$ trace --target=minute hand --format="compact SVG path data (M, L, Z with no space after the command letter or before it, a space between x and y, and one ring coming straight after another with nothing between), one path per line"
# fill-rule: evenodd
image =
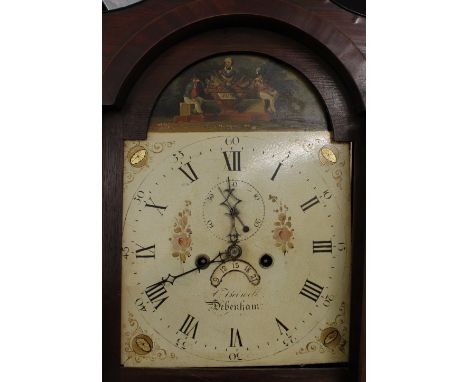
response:
M186 275L196 271L200 271L207 268L207 267L213 263L221 262L225 261L220 258L223 253L220 252L217 256L205 264L203 268L199 267L196 267L182 273L174 276L170 274L159 282L155 283L153 286L155 287L161 285L163 285L167 283L174 284L175 280Z

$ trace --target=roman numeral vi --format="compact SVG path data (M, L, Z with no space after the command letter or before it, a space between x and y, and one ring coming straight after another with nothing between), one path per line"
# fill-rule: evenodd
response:
M238 329L231 328L230 345L230 347L243 347L242 342L239 331ZM235 333L234 331L235 329Z

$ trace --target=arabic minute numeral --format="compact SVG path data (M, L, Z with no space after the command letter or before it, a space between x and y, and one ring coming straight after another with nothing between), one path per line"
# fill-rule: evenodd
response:
M183 158L185 156L183 152L181 151L177 151L177 152L172 154L173 158L175 158L175 162L177 162Z
M331 199L332 195L329 191L330 190L325 190L323 193L323 197L328 200Z
M241 358L239 353L230 353L228 357L229 360L232 361L239 361L243 359Z
M240 140L239 137L235 136L236 137L226 137L225 142L225 144L229 146L230 145L235 145L239 144Z
M326 295L324 298L323 306L328 307L329 307L331 303L334 299L334 296L332 295Z
M122 258L123 256L126 260L128 258L129 254L129 247L123 247L122 250Z
M135 194L133 198L133 200L138 201L136 202L141 203L142 199L144 198L145 194L143 190L138 190Z
M137 298L135 301L135 304L140 311L146 311L146 307L144 303L141 298Z

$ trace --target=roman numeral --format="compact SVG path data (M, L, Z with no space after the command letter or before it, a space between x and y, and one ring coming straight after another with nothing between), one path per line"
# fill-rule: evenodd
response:
M320 296L322 291L323 291L323 287L322 287L315 283L310 281L307 279L302 289L299 293L308 298L316 302Z
M238 329L231 328L230 345L230 347L243 347L239 331ZM235 334L234 332L235 329Z
M155 204L151 197L149 199L149 204L148 201L145 201L145 207L155 208L162 216L163 214L163 212L161 210L165 211L168 206L160 206Z
M332 241L315 241L314 239L313 244L313 253L332 253Z
M195 318L189 314L188 314L184 322L179 330L181 332L186 335L195 339L196 334L198 327L198 325L199 321L195 321Z
M310 208L315 205L319 203L317 196L316 196L311 199L307 201L301 205L301 209L305 212Z
M229 171L241 171L240 160L240 151L233 151L225 152L223 151L224 158L226 162L227 167Z
M279 170L282 165L282 163L279 163L271 178L271 179L273 182Z
M161 304L169 298L169 296L165 296L167 293L166 288L165 290L164 284L160 283L156 283L146 288L145 292L149 300L153 303L155 307L154 310L157 310Z
M275 318L277 325L281 335L285 333L289 330L278 318Z
M155 246L154 244L150 246L146 247L144 247L137 243L134 243L141 248L135 250L136 258L155 258ZM140 253L144 252L143 253L143 254Z
M198 177L191 165L190 162L187 162L186 164L178 168L191 182L193 182L198 179ZM186 166L186 169L184 169L184 166ZM187 172L186 170L187 168Z

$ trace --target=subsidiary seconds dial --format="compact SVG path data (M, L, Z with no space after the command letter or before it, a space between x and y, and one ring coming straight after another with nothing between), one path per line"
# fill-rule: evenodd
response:
M229 176L225 181L218 183L212 187L204 199L203 204L203 218L206 228L214 235L218 238L225 241L232 241L235 234L240 242L250 238L261 228L265 217L265 205L261 193L251 184L243 180L231 179ZM229 226L231 220L230 216L234 217L231 228L228 233L225 228Z

